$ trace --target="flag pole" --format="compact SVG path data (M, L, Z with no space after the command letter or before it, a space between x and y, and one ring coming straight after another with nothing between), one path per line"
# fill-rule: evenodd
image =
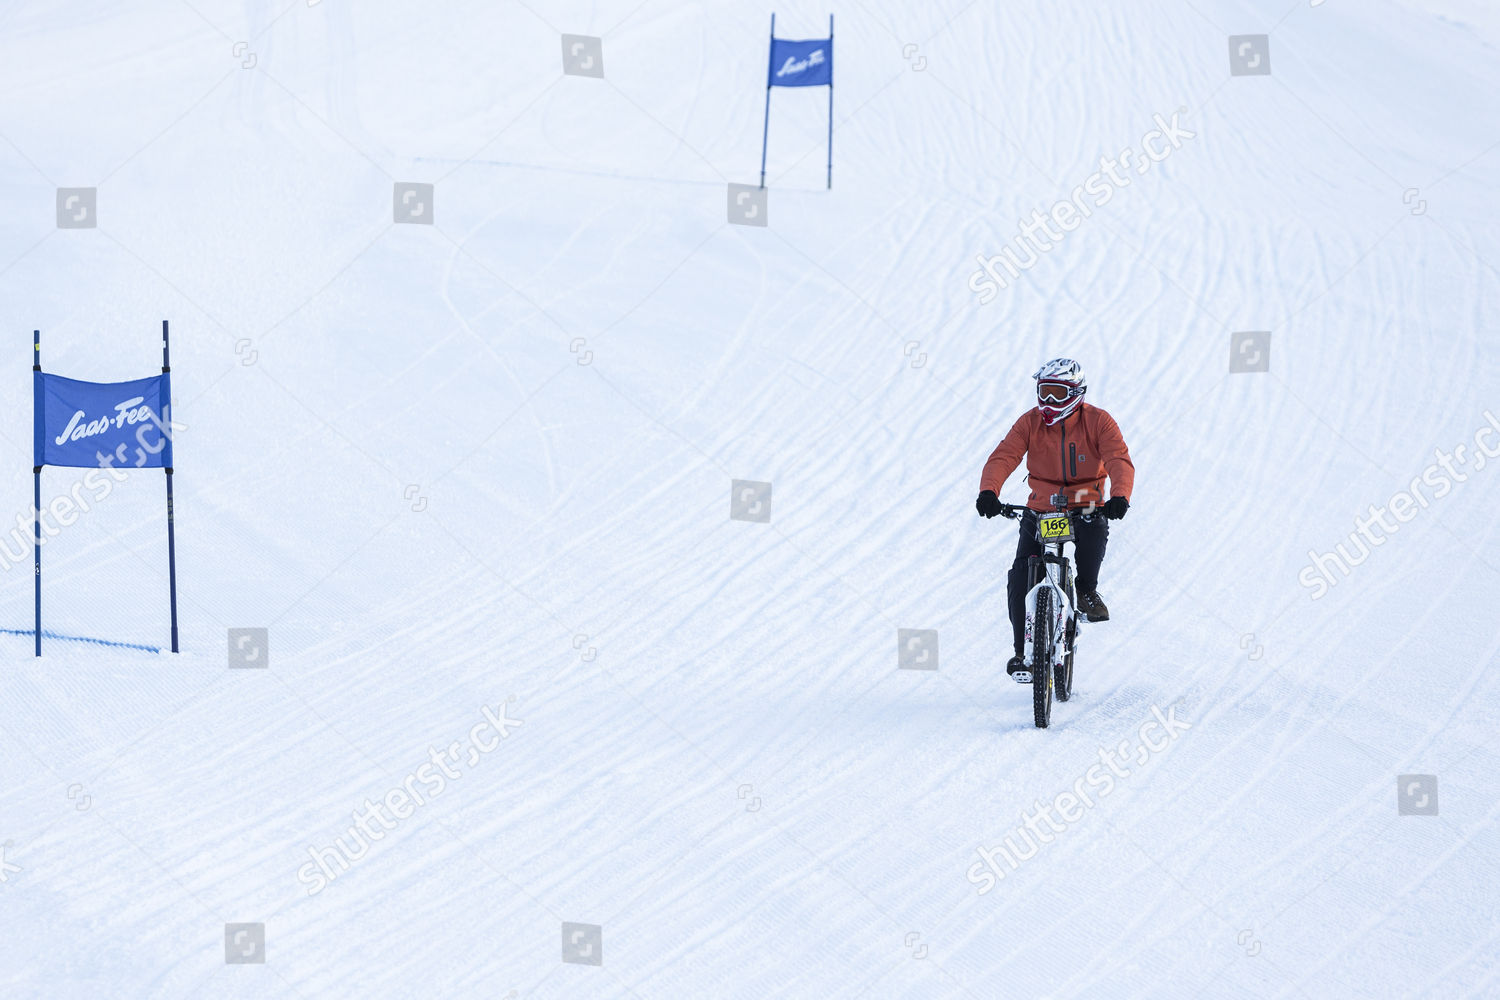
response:
M40 543L41 538L40 519L40 483L41 465L34 465L34 533L33 537L34 557L35 628L35 657L41 657L42 624L41 613L41 566ZM38 328L34 333L34 360L33 371L37 373L41 372L40 357L40 334ZM34 398L34 421L36 402ZM34 378L34 395L36 390Z
M833 76L832 69L830 69L829 90L828 141L827 189L831 189L832 155L833 94ZM831 62L833 54L834 15L830 13L829 48Z
M168 549L169 557L169 585L171 629L171 652L179 653L179 639L175 565L175 523L173 497L173 467L164 466L166 477ZM168 320L162 320L163 375L169 375L170 371ZM160 415L165 425L162 431L170 438L172 431L169 409L170 395L167 406L162 406Z
M771 16L771 25L768 58L768 70L766 90L765 117L763 128L763 145L760 178L760 188L765 189L766 160L768 137L769 115L773 74L774 68L771 61L774 57L774 43L775 39L774 30L775 16L774 11Z

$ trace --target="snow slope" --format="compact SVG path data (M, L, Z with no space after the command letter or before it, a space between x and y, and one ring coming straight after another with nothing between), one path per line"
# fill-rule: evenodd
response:
M757 182L768 6L654 0L396 3L392 0L19 1L0 9L0 271L5 508L29 523L30 330L41 328L47 370L98 381L152 374L161 318L172 320L182 654L135 650L1 635L0 994L9 997L1479 997L1500 995L1500 712L1496 474L1473 442L1500 405L1493 327L1499 286L1500 15L1476 0L853 3L837 14L834 189L823 190L826 92L777 90L770 139L768 228L728 224L725 184ZM1084 633L1075 696L1045 733L1031 727L1028 691L1004 679L1003 581L1015 527L973 516L980 464L1027 402L1034 365L1061 353L1084 361L1092 399L1121 423L1139 469L1132 511L1113 530L1101 587L1115 618ZM166 564L161 475L139 471L44 548L48 630L163 646ZM1174 112L1194 137L1126 185L989 302L969 290L976 264ZM451 779L319 891L298 875L363 809L469 738L489 712L521 723ZM1299 581L1312 553L1328 553L1416 479L1423 504L1323 593ZM1092 796L1029 860L984 885L982 856L1075 787ZM0 572L0 629L31 627L30 553ZM605 79L561 74L560 33L602 36ZM56 229L55 188L98 186L98 228ZM434 183L435 226L392 224L393 184ZM226 670L229 628L267 628L269 670ZM1231 76L1227 35L1268 34L1272 75ZM773 484L769 524L728 518L732 479ZM937 630L938 670L897 669L897 629ZM264 964L226 964L226 923L264 923ZM561 961L565 921L601 926L602 966ZM1229 373L1233 334L1270 331L1269 371ZM1436 776L1438 815L1401 815L1397 776ZM775 8L783 36L817 37L829 9L797 0ZM1159 752L1137 750L1155 710L1188 724ZM1127 772L1102 793L1101 757L1124 742ZM67 493L82 470L47 469L46 497Z

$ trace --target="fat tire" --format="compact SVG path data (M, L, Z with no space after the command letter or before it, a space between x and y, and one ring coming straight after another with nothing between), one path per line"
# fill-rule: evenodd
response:
M1062 663L1056 667L1055 678L1056 697L1059 702L1067 702L1071 695L1076 634L1076 619L1069 617L1066 632L1067 651Z
M1037 728L1049 728L1053 691L1053 647L1055 639L1052 624L1052 607L1053 597L1050 590L1044 588L1037 593L1033 635L1032 685L1033 689L1034 723Z
M1076 596L1074 591L1071 567L1065 562L1063 576L1072 612L1067 620L1065 637L1066 651L1062 664L1057 667L1054 680L1057 700L1065 703L1070 699L1076 641L1077 621Z

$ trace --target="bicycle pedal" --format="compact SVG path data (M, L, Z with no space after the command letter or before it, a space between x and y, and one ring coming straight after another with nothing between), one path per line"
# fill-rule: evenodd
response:
M1033 678L1031 671L1022 669L1024 670L1018 670L1009 676L1019 684L1028 685L1032 683Z

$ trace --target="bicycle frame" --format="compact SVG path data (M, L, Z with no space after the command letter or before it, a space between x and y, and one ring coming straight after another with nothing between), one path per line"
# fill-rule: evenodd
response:
M1052 635L1055 639L1053 663L1045 665L1048 671L1060 668L1076 642L1076 628L1068 628L1075 616L1075 602L1071 564L1065 553L1065 545L1076 538L1076 520L1102 517L1102 512L1093 506L1083 509L1069 509L1065 496L1053 496L1054 511L1040 512L1023 507L1007 504L1003 513L1008 517L1022 518L1034 516L1036 537L1041 549L1041 554L1030 557L1028 571L1028 588L1024 601L1025 612L1023 658L1034 678L1041 667L1037 664L1035 646L1037 597L1043 590L1051 593ZM1059 541L1042 538L1040 517L1067 513L1070 523L1069 538Z
M1063 552L1064 542L1042 542L1042 555L1030 557L1029 580L1032 584L1025 597L1025 617L1023 659L1031 668L1034 677L1043 669L1050 671L1061 667L1068 650L1067 625L1073 614L1073 607L1070 566ZM1052 628L1051 633L1056 639L1053 645L1054 663L1038 665L1034 643L1038 592L1049 589L1054 597L1051 603Z

